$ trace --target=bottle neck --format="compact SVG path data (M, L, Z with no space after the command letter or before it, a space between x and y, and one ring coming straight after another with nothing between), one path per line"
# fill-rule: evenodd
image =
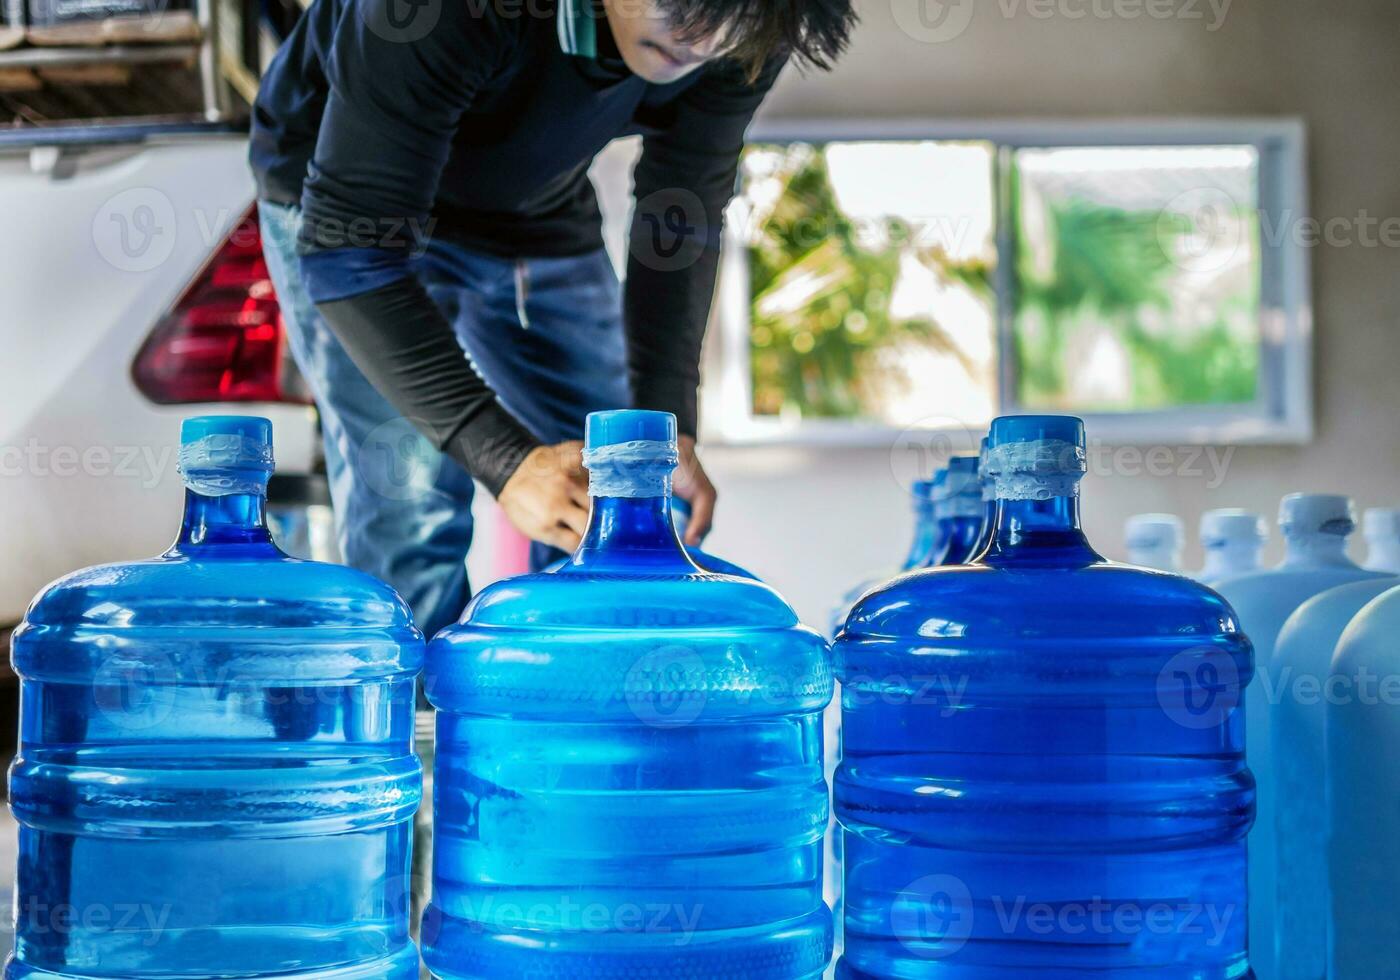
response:
M937 522L933 519L931 507L922 507L916 511L916 521L913 539L904 565L905 569L911 569L919 566L928 561L933 553L938 533Z
M937 565L964 564L977 554L974 549L982 535L983 517L961 516L953 519L950 524L948 539L942 554L938 556Z
M266 492L250 492L211 496L187 488L182 525L174 550L182 552L218 545L273 545L266 519Z
M985 499L983 515L978 538L972 548L968 560L972 561L977 559L986 551L994 537L996 527L997 505L997 499L993 496Z
M1130 563L1150 568L1174 570L1180 565L1180 553L1177 547L1171 544L1160 544L1144 547L1130 548Z
M1373 565L1378 564L1390 567L1400 564L1400 538L1384 537L1371 537L1367 542L1368 554L1368 563Z
M1292 568L1356 567L1347 554L1348 536L1324 533L1316 531L1285 532L1285 556L1281 567Z
M1072 567L1101 560L1100 556L1091 548L1082 530L1077 484L1070 493L1041 499L997 498L993 526L987 547L977 560L990 564L1009 564L1013 563L1061 565Z
M581 543L568 567L593 570L624 567L633 571L642 565L653 571L692 573L699 571L679 540L671 517L671 495L667 493L660 496L634 497L593 496L589 522Z
M1232 573L1252 571L1259 567L1262 543L1251 541L1231 541L1205 547L1205 560L1201 574L1206 577Z

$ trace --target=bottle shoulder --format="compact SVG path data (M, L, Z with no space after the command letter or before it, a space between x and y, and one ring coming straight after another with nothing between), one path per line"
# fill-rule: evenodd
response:
M1343 672L1354 675L1359 668L1369 665L1383 677L1394 677L1400 670L1400 650L1393 639L1400 631L1400 584L1395 584L1365 604L1347 624L1337 644L1332 663L1333 672Z
M1046 566L1015 567L980 564L922 569L900 575L862 597L846 623L848 638L897 637L980 639L990 642L1039 637L1109 640L1154 635L1179 638L1228 635L1239 632L1238 621L1228 602L1215 591L1182 576L1099 559L1069 568Z
M1213 585L1237 610L1241 616L1278 612L1286 616L1312 597L1347 584L1373 582L1387 578L1386 574L1366 570L1357 566L1334 566L1310 567L1306 566L1255 571L1222 579Z
M817 632L800 624L794 611L772 588L757 581L705 572L652 574L576 570L518 576L487 587L471 602L459 623L440 632L428 646L423 688L439 709L522 719L592 718L670 724L700 711L706 719L732 719L818 711L832 698L828 644Z
M474 629L529 629L545 631L628 628L660 630L791 629L799 626L795 612L773 588L754 579L706 571L693 572L566 569L518 576L494 584L481 591L468 606L458 627Z
M1364 580L1334 587L1309 598L1290 614L1279 633L1271 660L1277 667L1286 665L1315 667L1324 671L1331 659L1337 643L1349 624L1368 603L1399 585L1400 581L1393 579Z
M406 603L391 587L369 575L348 567L292 558L269 546L220 548L218 554L171 553L150 559L93 566L65 575L42 590L31 603L25 617L26 627L77 627L115 631L140 628L260 627L301 628L366 628L414 631L411 613Z

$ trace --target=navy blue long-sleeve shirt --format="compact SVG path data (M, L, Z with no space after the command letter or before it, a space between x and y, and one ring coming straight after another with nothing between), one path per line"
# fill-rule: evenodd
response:
M316 0L273 61L256 102L251 153L261 197L303 209L302 273L312 297L357 364L402 413L421 421L431 438L497 492L536 439L506 412L463 355L451 328L413 277L413 259L430 235L501 257L574 256L602 247L600 212L587 172L592 158L616 136L643 136L623 311L635 405L676 412L683 432L695 433L700 348L715 284L723 211L732 193L745 129L783 64L775 58L756 81L735 64L717 61L670 85L648 84L621 65L603 19L598 22L598 58L565 52L556 0L430 0L411 7L402 0Z

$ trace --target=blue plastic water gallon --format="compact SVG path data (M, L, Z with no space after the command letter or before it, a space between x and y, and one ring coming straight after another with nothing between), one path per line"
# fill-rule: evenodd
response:
M1347 557L1347 543L1356 526L1353 503L1345 496L1320 494L1291 494L1281 501L1279 525L1285 544L1285 559L1279 567L1220 580L1213 586L1230 602L1255 647L1257 678L1246 694L1250 767L1256 779L1257 819L1250 836L1250 945L1252 962L1261 980L1278 980L1279 966L1275 954L1277 875L1278 857L1276 836L1276 772L1273 756L1272 720L1286 679L1273 674L1274 645L1285 621L1306 599L1339 585L1381 577L1381 573L1363 570Z
M590 471L593 510L584 540L568 565L556 573L523 576L493 585L472 601L460 624L440 633L429 648L425 687L439 711L434 785L436 810L433 899L423 924L424 959L441 980L708 978L794 980L819 977L831 953L831 917L822 900L822 838L829 810L822 772L822 712L833 692L824 639L802 625L776 591L756 581L703 572L679 545L669 514L670 477L677 460L675 418L666 413L625 411L592 414L587 421L585 462Z
M1362 696L1366 678L1346 678L1345 686L1329 681L1334 653L1343 631L1365 605L1397 584L1395 577L1339 585L1304 602L1287 620L1279 633L1268 674L1279 681L1272 728L1273 758L1276 763L1276 834L1278 861L1276 887L1275 945L1279 980L1316 980L1327 977L1327 951L1331 913L1326 859L1327 843L1326 713L1328 701Z
M265 520L265 486L273 467L270 423L253 417L203 417L184 422L180 459L187 490L183 525L172 549L156 559L84 569L56 582L37 597L13 638L13 661L22 683L20 749L10 775L11 806L20 825L15 950L4 975L10 980L272 978L283 980L413 980L419 963L408 933L411 821L420 798L420 767L412 748L414 688L424 649L404 602L384 584L351 569L290 559L272 545Z
M1400 588L1394 588L1368 603L1345 629L1334 654L1329 677L1336 693L1326 703L1327 758L1330 817L1328 860L1331 885L1333 934L1329 980L1400 980L1400 921L1396 908L1397 884L1400 880L1400 833L1396 833L1400 804L1400 691L1396 688L1400 672Z
M1240 509L1223 508L1208 511L1202 516L1200 526L1200 541L1205 558L1203 567L1195 577L1205 584L1212 585L1227 578L1259 570L1261 566L1261 555L1268 538L1267 524L1262 516Z
M1125 542L1129 564L1176 573L1181 570L1181 555L1183 543L1183 524L1180 518L1171 514L1150 513L1134 515L1127 520L1125 526Z
M942 547L925 563L930 566L963 564L976 554L975 548L982 535L986 512L982 481L979 475L979 458L975 456L955 456L950 459L946 477L941 489L942 498L939 510L940 538L943 542Z
M1240 692L1251 676L1251 649L1227 603L1188 579L1107 562L1088 545L1080 526L1078 483L1086 467L1082 422L1065 417L1014 417L995 420L986 464L998 498L993 543L973 564L909 572L861 599L834 648L843 695L844 758L834 787L837 812L846 834L845 947L837 975L848 980L956 980L1230 978L1250 976L1246 953L1245 835L1253 816L1252 782L1245 764Z

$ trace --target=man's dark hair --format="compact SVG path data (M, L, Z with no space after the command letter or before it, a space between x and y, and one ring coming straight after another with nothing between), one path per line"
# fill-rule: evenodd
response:
M734 42L727 56L739 62L755 78L773 55L789 55L800 64L828 70L846 46L857 19L850 0L660 0L660 6L681 38L691 40L723 34Z

